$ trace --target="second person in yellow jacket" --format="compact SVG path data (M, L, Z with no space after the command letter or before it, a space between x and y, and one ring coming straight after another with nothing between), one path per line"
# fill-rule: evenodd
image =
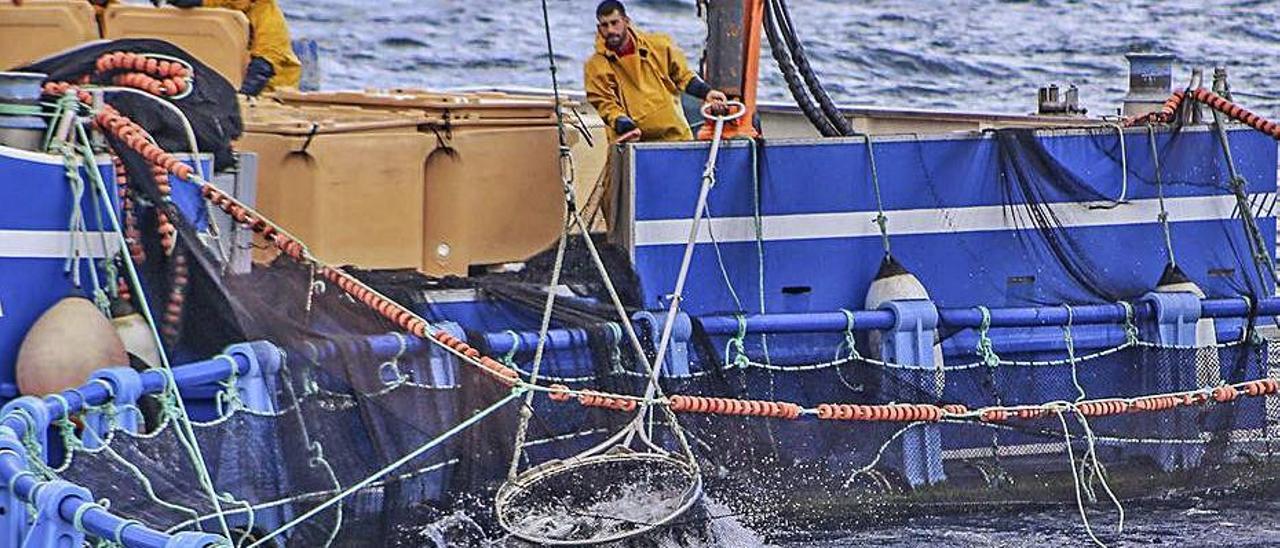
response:
M246 70L240 92L251 96L282 87L297 87L301 77L301 63L292 50L288 27L282 11L274 0L168 0L169 4L182 8L203 7L231 9L245 13L251 25L250 53L251 60Z

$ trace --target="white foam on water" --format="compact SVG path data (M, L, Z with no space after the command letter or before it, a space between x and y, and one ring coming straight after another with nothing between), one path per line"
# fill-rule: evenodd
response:
M703 496L703 503L710 518L708 526L711 541L705 546L712 547L730 546L744 548L761 548L770 547L760 535L745 526L728 506L715 500L708 496Z

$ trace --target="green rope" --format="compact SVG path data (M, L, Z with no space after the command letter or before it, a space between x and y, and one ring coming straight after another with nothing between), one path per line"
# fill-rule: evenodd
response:
M13 408L9 413L16 415L27 424L20 442L28 454L28 461L39 477L49 479L56 477L52 468L45 463L45 452L43 446L37 436L37 432L43 433L36 423L34 419L24 408ZM34 496L33 498L30 504L34 504Z
M984 306L978 306L977 308L980 312L982 317L978 330L978 341L976 347L976 352L983 364L990 368L994 368L999 365L1000 359L994 349L993 342L989 336L989 331L991 324L991 317L990 310Z
M1274 291L1277 282L1276 263L1272 260L1271 253L1257 225L1250 200L1246 192L1247 182L1239 173L1233 158L1222 113L1215 109L1211 109L1214 120L1214 127L1222 150L1229 175L1230 190L1236 201L1236 207L1240 217L1242 227L1250 244L1250 249L1258 281L1268 293ZM1269 279L1272 283L1271 287L1266 287Z
M99 282L97 278L97 269L93 268L94 282L94 301L106 316L110 317L110 296L116 296L116 286L117 274L114 257L110 250L107 234L104 229L106 225L103 213L102 201L96 199L91 201L103 251L103 257L99 263L105 274L105 281ZM96 163L91 169L97 170Z
M172 420L175 421L180 420L181 411L177 402L177 397L173 392L167 391L161 391L154 394L154 398L160 406L160 411L162 418L166 421Z
M759 141L752 139L751 144L751 151L753 190L753 225L757 254L758 294L759 314L766 314L765 257L765 249L763 237L763 220L761 210L761 183L759 179ZM766 365L771 365L767 333L760 333L761 352ZM770 380L772 394L773 392L771 375Z
M613 335L614 343L611 348L609 357L610 371L616 374L621 374L625 373L622 366L622 352L621 345L624 338L624 332L617 322L607 322L605 325Z
M79 288L81 283L79 250L77 244L80 235L86 230L82 208L85 187L85 183L80 174L80 168L77 164L74 148L64 145L59 147L63 160L64 173L72 196L71 210L67 222L67 229L70 235L63 269L64 273L69 273L74 286ZM97 273L90 260L90 271L92 283L96 289L99 285ZM90 155L88 171L96 171L96 165Z
M889 237L887 230L887 225L888 219L884 212L881 189L880 187L871 136L868 134L864 134L868 158L870 172L876 201L877 211L877 215L874 221L878 227L880 234L884 251L886 256L891 254Z
M53 145L57 128L61 126L64 116L74 116L76 115L80 105L79 101L74 92L67 92L62 96L52 105L54 110L53 115L48 124L43 141L43 150L51 150L51 146Z
M1079 381L1077 373L1077 361L1075 353L1072 329L1074 317L1072 307L1068 304L1064 304L1068 317L1066 324L1062 327L1068 358L1068 362L1071 368L1071 375L1073 383L1078 392L1077 402L1084 400L1086 397L1086 393Z
M514 367L516 364L515 359L521 347L521 340L519 334L513 330L507 330L503 332L507 334L512 338L512 343L510 349L505 353L501 359L503 363L509 367Z
M221 503L183 402L178 395L178 389L171 372L171 366L162 341L156 329L157 323L151 314L145 292L135 269L131 261L126 263L139 305L150 326L153 339L157 346L166 380L165 392L171 393L172 403L177 412L180 435L176 436L186 452L193 465L198 481L209 498L218 516L218 521L225 538L231 538L230 528L223 514ZM88 165L96 165L90 139L83 124L77 124L75 128L81 154ZM89 169L88 171L100 198L106 203L111 203L111 197L98 169ZM113 208L107 208L109 220L122 250L127 248L121 224Z
M475 425L501 408L523 395L526 389L517 386L506 396L443 433L349 487L333 497L316 506L273 531L262 536L247 548L255 548L269 542L275 537L315 516L332 506L341 502L351 495L436 447L456 435Z
M1161 225L1163 233L1166 252L1170 265L1177 266L1171 238L1171 229L1168 220L1168 213L1165 206L1161 168L1154 126L1148 124L1148 130L1150 149L1153 162L1154 177L1156 182L1160 211L1157 218Z
M0 103L0 116L28 116L51 117L56 115L53 113L46 113L41 105L29 105L5 103Z
M855 329L855 317L852 311L842 308L839 311L845 316L846 322L846 326L844 334L844 344L848 349L847 359L854 360L861 360L862 358L859 354L856 346Z
M243 407L243 402L240 397L237 386L239 374L237 365L233 359L224 354L216 357L215 359L222 359L227 361L230 365L230 372L227 378L219 383L224 388L215 395L215 406L220 418L224 418L235 412ZM224 405L229 405L229 407L224 408Z
M55 476L52 470L45 461L45 454L44 447L36 437L34 420L24 412L23 413L28 426L21 441L31 458L29 460L34 466L37 472L46 479L51 479Z
M60 401L63 411L62 416L52 422L58 427L60 436L64 446L67 448L69 453L83 446L79 438L75 433L75 425L71 422L69 412L69 404L65 397L58 393L53 393L46 397Z
M747 334L747 327L745 317L741 314L735 314L735 318L737 322L737 334L727 341L724 354L725 356L725 369L732 367L744 369L750 366L750 358L747 356L744 341ZM731 349L735 355L730 366L730 355Z
M1139 344L1139 330L1135 323L1135 312L1133 306L1129 303L1125 301L1120 301L1119 304L1124 309L1125 315L1124 323L1125 339L1125 346L1133 346Z
M96 508L105 512L107 508L104 504L97 502L87 502L79 507L73 515L72 524L75 530L87 533L88 532L83 525L83 516L88 510Z

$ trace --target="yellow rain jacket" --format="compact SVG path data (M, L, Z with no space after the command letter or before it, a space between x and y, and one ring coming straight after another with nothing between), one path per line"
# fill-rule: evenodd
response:
M620 58L605 46L603 38L597 33L594 54L585 62L585 79L586 97L605 122L610 143L617 138L613 130L615 120L622 115L630 117L642 132L641 141L667 141L692 140L692 134L679 103L679 96L697 75L689 69L685 55L666 34L647 33L631 30L636 49L635 53Z
M250 53L254 56L262 57L272 64L276 73L269 81L263 92L282 87L298 87L301 75L301 63L293 52L288 27L283 13L274 0L204 0L203 7L232 9L245 13L250 22L251 30Z

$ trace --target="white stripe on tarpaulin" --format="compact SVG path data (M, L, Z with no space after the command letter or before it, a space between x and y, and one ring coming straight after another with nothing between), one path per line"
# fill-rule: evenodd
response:
M71 244L71 232L62 231L6 230L0 230L0 258L67 258ZM101 258L107 256L103 248L114 254L120 249L118 237L115 232L87 231L76 233L76 247L80 252L80 257Z
M889 235L915 235L1007 230L1034 227L1021 205L1011 207L994 205L951 208L896 210L887 211ZM878 236L875 211L849 212L762 216L763 239L770 241L865 237ZM1158 199L1141 199L1128 202L1111 209L1092 209L1080 202L1047 203L1065 228L1155 223L1160 209ZM1200 196L1165 199L1170 222L1223 220L1232 218L1237 203L1233 196ZM691 227L690 219L639 221L635 223L635 246L683 244L687 241ZM698 237L698 243L710 243L712 230L718 243L755 241L754 219L749 216L716 218L703 224ZM1276 193L1264 193L1261 198L1274 199Z

